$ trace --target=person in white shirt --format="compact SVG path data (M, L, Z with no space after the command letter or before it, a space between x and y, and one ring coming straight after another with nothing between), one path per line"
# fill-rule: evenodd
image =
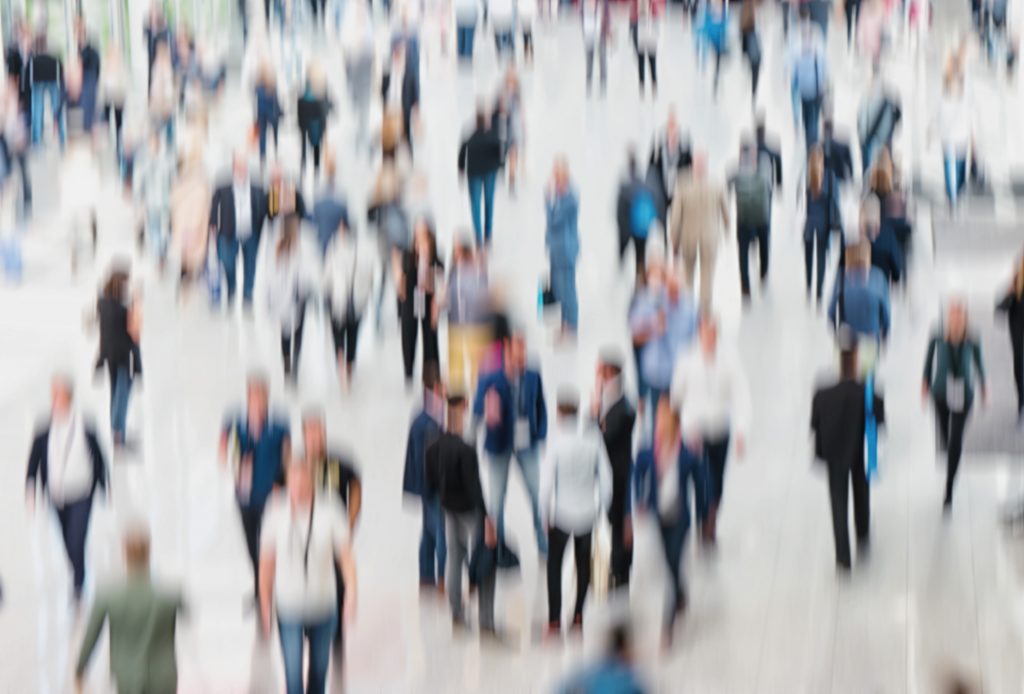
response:
M515 48L514 43L515 19L515 0L487 0L490 19L494 34L497 55L499 59L503 56L510 59L514 57Z
M577 588L572 627L576 631L582 630L583 608L590 582L592 531L601 511L610 508L613 488L611 468L600 429L590 424L581 430L578 416L579 395L574 389L566 388L558 393L556 429L549 444L547 458L543 467L540 490L541 515L547 529L549 544L547 571L549 618L546 635L553 638L560 635L561 621L562 560L570 537L574 542Z
M273 323L279 326L285 378L294 385L297 381L298 363L301 349L306 301L309 293L302 261L298 235L300 220L298 214L290 213L284 219L281 233L267 262L265 286L268 313Z
M92 424L84 420L83 415L73 407L73 387L70 378L58 374L51 381L51 418L34 436L26 479L26 499L30 512L34 511L38 490L43 491L43 498L51 503L58 517L67 553L73 569L73 598L76 604L80 601L85 575L85 547L94 494L97 487L106 492L108 476L106 464Z
M287 490L271 498L264 517L260 545L260 627L263 638L269 638L272 624L272 608L276 607L277 622L285 669L286 690L288 694L323 694L338 614L335 561L339 562L344 582L344 615L349 622L353 618L356 595L356 569L351 546L349 523L340 499L331 492L316 493L311 463L303 455L292 458L287 468ZM304 689L302 668L304 640L309 644L308 680Z
M968 160L974 156L973 152L975 124L975 106L965 82L964 70L961 56L954 56L947 67L944 75L942 91L935 120L932 127L932 134L938 132L941 144L946 191L950 210L954 210L966 180Z
M350 230L343 221L328 247L324 264L323 293L329 307L331 326L337 361L338 374L344 383L350 383L354 366L359 328L372 291L374 269L376 254L372 245L361 241L354 230Z
M670 394L673 410L680 414L680 422L684 443L691 452L701 457L708 477L708 501L703 526L703 541L713 544L716 540L716 521L722 498L726 462L731 441L735 444L735 454L741 458L745 455L746 436L751 418L749 389L746 377L736 351L719 348L717 320L704 314L700 320L698 344L679 358L675 367Z

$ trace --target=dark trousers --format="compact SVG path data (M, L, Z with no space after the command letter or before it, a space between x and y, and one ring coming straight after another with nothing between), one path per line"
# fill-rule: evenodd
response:
M533 30L523 30L523 40L524 58L528 60L532 60L534 55Z
M657 69L656 53L650 53L638 52L638 69L640 86L642 90L645 85L645 57L649 64L651 77L652 86L656 89L657 85Z
M845 0L844 4L847 32L847 37L848 43L852 43L853 37L860 11L861 0Z
M766 281L769 264L769 224L758 227L739 227L738 233L739 267L742 293L745 297L750 294L749 266L749 252L750 246L755 240L758 245L760 264L760 277L762 282Z
M301 145L301 153L300 170L304 171L306 163L307 141L312 150L314 173L318 173L320 168L322 145L322 139L318 139L315 143L307 133L300 134L302 142Z
M93 497L91 493L85 498L62 505L54 505L61 528L65 548L72 567L74 593L77 598L81 595L85 574L85 554L87 534L92 507Z
M805 232L804 243L805 274L807 293L809 297L812 285L812 274L815 256L815 246L817 251L816 264L816 282L815 286L816 296L819 302L822 298L830 233L828 229L823 230L813 230Z
M614 480L614 486L613 499L608 517L611 529L610 584L611 588L628 587L633 556L632 545L627 547L625 541L625 526L627 515L625 508L625 498L629 493L629 480L620 481Z
M710 485L707 460L706 455L696 456L685 446L680 448L681 463L679 485L679 493L683 504L684 512L688 518L696 519L697 523L702 523L707 516L710 499ZM690 513L688 484L693 487L694 503L694 515Z
M354 364L357 346L357 341L360 324L360 317L348 314L342 321L331 318L331 326L336 355L339 357L344 354L348 366Z
M291 330L282 333L281 345L285 377L288 377L297 374L302 342L304 323L305 305L303 304L299 311L298 319Z
M468 60L472 59L475 33L475 24L473 25L457 25L456 29L457 49L457 54L460 59Z
M267 141L268 130L272 132L275 152L279 152L279 121L275 120L259 119L257 121L259 151L261 163L265 161L266 157Z
M756 98L757 90L758 89L761 64L760 59L754 61L750 61L748 56L748 62L751 72L751 89L752 99Z
M309 0L309 1L314 19L326 17L326 0Z
M962 453L964 432L970 408L966 406L962 412L952 412L945 401L937 397L933 397L941 445L947 453L947 475L945 491L945 501L952 501L952 492Z
M728 434L718 439L704 439L703 448L705 467L707 474L707 499L709 507L720 508L723 493L725 469L727 460L730 440Z
M1018 412L1024 412L1024 335L1011 330L1011 343L1013 358L1013 372L1016 391Z
M561 623L561 612L562 564L566 547L570 538L573 537L576 574L576 599L574 609L574 620L582 620L583 607L589 587L590 577L592 533L588 532L581 535L571 535L553 526L549 529L549 554L547 564L548 599L549 605L549 624L556 625Z
M671 624L679 611L684 607L686 600L686 588L681 569L681 562L686 538L690 524L688 513L683 512L673 521L659 520L660 537L665 558L671 581L669 600L666 611L666 623Z
M429 316L418 319L410 315L403 314L401 321L402 346L405 378L411 382L416 354L417 337L421 326L423 334L423 364L432 363L439 364L439 351L437 329L433 327ZM426 303L428 307L431 303L428 296Z
M259 546L260 534L264 510L264 504L239 504L239 512L246 543L253 570L253 578L254 594L258 601L259 593Z
M337 599L337 624L334 636L334 643L338 648L339 653L343 652L342 648L344 641L344 609L345 587L344 580L339 563L335 562L334 568Z
M447 553L447 546L445 534L445 520L438 496L428 497L424 496L421 501L422 511L422 524L419 548L419 559L420 581L421 585L433 585L444 581Z
M832 517L837 564L848 569L852 565L848 526L848 506L849 486L852 481L853 493L855 527L859 545L863 546L867 543L869 532L869 492L864 463L859 459L852 468L836 465L829 465L828 472Z
M818 99L801 99L801 111L805 137L806 150L809 152L813 146L819 139L819 123L821 108L821 101Z

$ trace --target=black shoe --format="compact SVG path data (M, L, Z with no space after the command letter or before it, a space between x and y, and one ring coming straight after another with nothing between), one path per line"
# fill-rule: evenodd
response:
M943 515L948 517L951 513L952 509L952 500L950 495L947 495L943 501Z

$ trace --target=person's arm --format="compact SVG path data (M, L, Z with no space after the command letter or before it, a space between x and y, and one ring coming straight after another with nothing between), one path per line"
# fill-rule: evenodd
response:
M462 143L459 149L457 163L459 175L465 175L466 171L468 148L468 140Z
M236 429L236 423L232 420L227 420L222 428L218 449L218 457L219 461L222 465L227 463L228 449L229 441L232 431Z
M357 591L357 579L356 566L350 541L345 541L338 549L337 560L340 565L345 589L344 604L343 608L345 617L348 621L354 620Z
M844 281L843 275L838 275L833 284L832 294L829 303L827 314L829 320L829 324L834 324L836 319L836 315L838 304L838 288L840 282ZM844 270L840 269L840 273L844 272Z
M537 391L537 428L537 437L538 441L545 441L548 429L548 417L544 395L543 382L538 372L536 385Z
M109 474L107 465L95 433L88 424L85 428L85 433L86 441L93 467L94 478L97 484L104 492L108 492L108 486Z
M460 461L463 466L463 478L466 482L473 506L487 514L487 508L482 489L479 473L479 462L476 450L470 447L465 449L466 452Z
M610 461L608 456L607 449L603 442L599 438L597 448L597 484L601 508L606 511L610 509L613 496L613 479ZM627 491L626 512L628 514L630 504L628 500L629 495Z
M276 554L269 541L263 541L259 559L259 584L261 588L259 596L260 608L260 632L264 638L268 638L271 632L272 622L271 611L274 588L274 580L276 568ZM348 590L348 583L346 583L346 593Z
M555 499L555 483L558 462L557 455L557 446L552 446L548 450L546 455L540 466L539 501L539 514L545 531L550 528L553 514L553 506Z
M727 197L724 191L721 191L718 197L719 207L721 218L723 225L723 233L727 234L730 227L729 202Z
M987 381L985 372L980 344L972 340L971 344L973 361L978 375L979 384L982 394L983 401L987 401Z
M880 319L882 336L883 340L887 339L889 334L891 318L890 301L888 289L887 288L881 293L880 310Z
M922 396L926 396L930 391L932 386L933 376L934 358L938 342L937 338L933 337L929 342L926 354L922 379Z
M75 670L76 680L80 682L83 676L97 644L108 614L108 608L105 597L98 595L91 610Z
M292 451L290 434L286 427L282 442L281 458L280 459L281 463L278 467L273 487L275 491L285 486L285 468L291 458Z
M29 498L33 498L36 490L38 476L39 476L42 460L46 453L47 437L39 434L34 438L30 452L26 477L26 494Z
M354 475L350 482L348 502L347 507L351 532L354 533L358 519L360 515L362 503L362 483L360 477Z

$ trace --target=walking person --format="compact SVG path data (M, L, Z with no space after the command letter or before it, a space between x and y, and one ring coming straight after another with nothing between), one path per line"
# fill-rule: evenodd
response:
M514 456L519 466L530 500L539 554L546 557L548 544L539 512L539 448L547 437L548 422L541 374L526 365L526 344L523 332L515 332L503 343L503 365L498 370L484 375L479 379L473 403L474 424L483 424L485 431L483 447L489 468L489 509L496 522L499 541L504 544L504 510L511 460Z
M453 631L463 631L469 628L464 608L462 587L463 566L469 563L470 549L475 557L497 548L499 535L484 499L476 450L462 438L465 421L466 400L464 396L455 394L448 397L446 429L426 451L426 487L429 493L437 497L443 510L448 552L446 589L452 614ZM478 615L481 638L497 638L494 615L496 567L492 566L476 577L476 590L479 602ZM479 566L483 562L473 559ZM472 585L472 564L470 564Z
M561 634L562 606L561 602L563 557L569 540L574 544L576 582L576 595L571 629L582 634L584 606L590 582L592 534L600 512L610 508L612 496L612 471L600 430L589 423L582 428L578 417L579 397L575 389L566 387L558 393L556 422L543 466L540 486L541 514L548 532L550 552L547 563L548 617L545 638L559 638Z
M314 178L320 173L321 154L326 136L328 119L333 107L327 93L326 77L321 66L315 63L309 66L305 88L297 103L297 116L301 142L300 178L305 174L307 157L307 142L312 151Z
M579 205L578 195L570 180L568 163L562 156L555 161L551 180L545 194L546 225L545 241L549 262L549 278L552 292L561 309L561 339L575 340L578 329L578 305L576 281L576 265L580 250L578 225Z
M738 170L730 180L736 202L736 226L738 242L739 265L742 299L747 304L750 299L749 252L752 243L757 243L760 263L760 280L763 289L767 284L769 261L771 202L772 183L770 167L767 162L762 165L757 156L756 149L751 143L744 143L740 149Z
M487 0L486 6L494 36L497 59L502 60L515 61L515 0ZM485 22L489 19L485 15Z
M316 193L311 213L311 220L315 230L317 243L321 258L325 258L335 236L343 228L347 233L350 225L348 207L337 180L337 167L336 158L332 150L328 149L324 154L324 173L322 182Z
M527 65L532 65L534 60L534 27L539 11L539 0L516 0L516 17L523 39L523 50L524 60Z
M453 0L452 4L456 29L457 57L461 63L472 63L475 34L481 12L481 4L479 0Z
M612 34L609 0L583 0L580 5L581 11L583 40L586 58L586 82L588 95L592 92L593 72L595 53L599 63L601 95L605 95L607 83L607 53Z
M162 135L168 147L173 147L175 135L175 117L178 103L173 62L169 43L162 43L158 46L152 70L149 91L149 110L150 124L153 129Z
M460 176L466 176L473 226L476 236L477 248L487 249L491 243L494 215L494 198L497 176L502 164L502 147L497 130L490 125L488 116L482 108L477 108L474 131L461 144L458 156L458 167Z
M84 692L84 676L105 625L109 624L110 671L120 694L174 694L177 690L177 671L175 637L178 618L185 613L186 607L181 592L159 586L150 574L150 535L145 529L132 529L125 533L123 547L127 574L124 580L99 590L91 610L75 670L77 692Z
M857 121L858 139L860 143L862 172L866 173L875 163L877 154L885 147L891 151L894 134L902 118L902 112L897 96L891 93L883 81L880 68L876 66L872 71L872 78L867 90L862 98L858 113Z
M142 308L138 299L132 297L129 286L130 275L127 269L118 267L113 269L107 279L96 307L100 335L98 356L95 367L98 370L106 365L109 379L110 395L110 418L113 444L116 451L122 450L126 443L127 418L133 381L142 374L140 343L142 320Z
M714 63L712 83L712 94L717 97L721 62L722 57L728 50L727 42L729 27L729 18L728 3L723 0L712 0L702 4L701 15L698 20L696 28L698 55L698 63L702 65L706 59L708 51L714 53Z
M183 156L183 161L171 192L170 217L172 252L179 259L181 280L196 280L208 267L210 243L208 222L211 191L200 144L189 148Z
M739 18L741 47L749 67L751 75L751 100L752 108L756 103L762 59L762 43L757 28L757 5L759 0L743 0Z
M448 328L448 384L453 392L473 392L476 386L479 369L488 341L488 322L490 307L490 295L486 268L481 255L476 253L471 238L457 237L445 293L445 310Z
M698 458L683 445L677 413L673 412L667 393L656 402L654 433L649 444L638 452L632 481L637 515L653 511L658 524L659 536L670 581L663 626L663 646L667 648L672 642L676 621L685 613L688 603L688 593L681 565L687 536L692 523L687 484L692 477L697 495L698 521L702 510L704 478L698 471L701 463Z
M611 495L605 507L611 528L610 587L614 589L628 586L632 562L633 530L630 512L630 479L633 466L633 432L637 414L624 391L622 373L622 360L613 348L604 348L599 358L590 415L599 428L610 466L611 476Z
M221 431L218 456L222 467L231 464L235 483L236 499L253 572L254 596L246 602L247 610L258 608L261 591L259 563L260 533L267 501L273 489L282 486L284 481L284 461L288 460L291 452L290 432L285 419L270 414L268 385L263 375L252 373L247 378L245 412L228 416Z
M810 21L802 20L797 47L791 58L791 85L795 122L803 125L805 146L807 151L820 139L819 127L822 108L829 83L829 72L823 40Z
M703 540L714 545L717 539L717 523L723 497L726 463L732 446L735 456L742 459L745 455L747 434L750 425L751 409L748 382L738 355L734 350L721 348L719 344L717 320L705 313L700 320L697 346L678 358L670 392L673 409L679 413L683 440L693 455L701 457L708 476L707 514L703 519Z
M134 193L142 209L144 236L148 242L161 274L165 274L171 233L170 224L171 191L177 174L177 165L173 148L165 144L157 132L152 132L149 137L149 144L145 156L137 160L134 169L133 181Z
M972 408L977 381L983 405L987 405L988 394L980 344L969 334L967 308L960 298L949 302L942 332L932 336L927 350L922 385L922 398L926 403L930 395L934 406L941 448L947 452L947 472L943 505L944 512L951 512L953 488L961 458L965 428Z
M682 278L687 289L692 292L696 267L699 259L700 267L700 304L702 311L707 312L712 308L714 277L719 243L725 232L731 226L724 188L719 184L708 180L706 158L702 152L694 156L691 174L678 177L671 210L668 231L674 255L681 260Z
M504 82L500 92L499 101L502 107L500 111L503 123L503 127L499 129L503 136L503 154L502 159L507 171L509 192L514 195L521 169L522 149L525 143L525 117L522 93L518 76L515 68L510 66L506 72Z
M357 150L361 149L365 152L368 148L367 128L373 89L373 72L375 56L374 30L372 17L366 2L344 3L344 19L342 24L340 40L350 106L356 118L355 139Z
M943 86L935 121L930 131L931 135L938 130L942 152L946 195L950 211L954 211L966 180L967 164L973 145L975 133L975 106L965 85L965 78L957 63L953 63L946 71L943 80Z
M427 489L426 452L440 436L445 424L445 388L435 366L428 366L423 372L423 394L422 407L412 420L407 438L403 479L403 494L419 497L422 515L422 521L419 545L419 584L421 591L436 589L440 594L444 593L447 550L444 519L439 496Z
M649 64L651 81L651 95L653 100L657 98L657 54L661 31L661 15L663 11L662 0L637 0L636 26L634 42L637 54L640 96L643 100L646 82L646 68Z
M997 311L1005 313L1011 342L1013 365L1013 375L1017 400L1017 414L1018 426L1024 421L1024 260L1019 258L1010 287L997 306Z
M61 60L48 50L47 39L44 31L36 36L32 53L28 58L25 78L29 87L31 108L31 132L33 146L41 142L46 100L49 100L51 117L58 131L60 147L63 153L66 142L66 103L65 93L66 89L64 68Z
M80 108L82 115L82 127L84 132L91 137L98 110L98 94L101 71L100 55L86 29L84 19L79 17L75 23L78 52L78 59L81 72L81 83L76 104Z
M362 482L356 465L346 456L327 447L326 426L323 412L315 410L309 410L303 414L302 422L304 454L312 468L315 488L337 498L343 506L349 526L350 535L354 536L362 505ZM335 562L335 581L337 594L338 620L334 637L335 653L340 658L344 658L344 621L345 585L342 565Z
M241 249L243 270L243 304L251 311L257 257L263 228L267 215L267 196L257 185L251 182L248 163L244 152L238 150L233 157L231 182L215 189L210 207L210 238L215 240L217 253L224 273L227 291L227 307L231 307L235 295L237 258Z
M300 220L297 214L291 213L284 218L281 231L266 265L266 304L270 319L279 329L281 350L285 380L292 387L297 387L306 306L311 290L308 279L309 274L303 267L298 237Z
M822 295L830 240L833 228L838 216L838 201L833 172L825 170L823 151L819 145L815 145L810 152L807 168L807 184L803 198L804 226L803 236L805 267L806 293L808 303L812 302L812 285L819 308L821 307Z
M391 58L383 77L381 87L386 113L396 109L401 112L402 132L402 140L409 148L410 158L413 153L413 115L418 109L420 97L420 86L418 53L411 55L409 49L415 45L413 41L395 41L392 47Z
M351 386L360 328L367 309L372 292L375 252L356 231L349 228L346 213L328 245L324 262L323 294L326 300L339 378L344 386Z
M692 167L693 159L689 143L682 135L674 106L669 109L664 131L658 135L652 147L648 165L647 181L656 194L659 208L659 217L663 227L668 228L668 214L671 209L679 175Z
M647 243L652 230L658 221L658 207L655 200L656 194L640 175L636 152L631 147L627 153L627 167L625 175L619 186L616 207L616 218L618 229L619 252L620 264L624 260L626 250L632 242L635 258L635 282L642 283L645 265Z
M415 360L418 335L422 330L423 342L423 365L440 364L437 331L438 312L436 301L436 295L445 268L438 253L433 222L425 217L420 217L415 224L411 248L402 252L400 266L396 271L399 308L401 319L402 349L406 387L411 387Z
M29 457L26 479L26 500L30 512L34 512L40 490L42 499L52 505L60 525L65 548L72 567L72 597L76 606L80 603L85 577L86 542L94 497L98 487L108 497L108 469L93 426L75 406L73 387L70 378L58 375L51 380L51 410L49 419L34 435Z
M272 498L267 507L263 533L260 542L259 571L265 589L260 596L260 632L264 639L270 638L272 624L272 607L276 613L281 650L283 656L287 694L325 694L332 643L335 635L339 611L334 565L340 565L345 588L342 613L349 621L354 617L356 600L356 569L351 546L351 530L342 505L336 496L316 490L312 465L302 457L289 458L286 490ZM308 642L307 679L303 681L303 653Z
M845 248L845 268L837 274L828 311L829 324L839 329L844 325L848 326L862 343L858 351L859 363L869 371L873 370L882 344L888 339L891 318L888 282L881 270L871 265L871 247L869 241L863 240L857 244Z
M274 67L269 60L264 60L260 66L257 80L254 88L255 96L255 111L260 161L261 167L265 166L266 158L268 132L273 135L275 153L279 152L279 125L283 112L278 96L277 85Z
M852 484L855 526L859 553L866 553L870 546L870 510L869 489L865 465L865 429L869 416L879 427L885 424L884 400L877 389L873 387L870 415L867 410L868 399L864 384L858 380L858 340L850 331L843 329L840 333L840 378L836 384L816 390L812 401L810 426L814 439L815 458L827 466L837 569L843 573L848 573L852 566L848 525L848 509L849 489Z

